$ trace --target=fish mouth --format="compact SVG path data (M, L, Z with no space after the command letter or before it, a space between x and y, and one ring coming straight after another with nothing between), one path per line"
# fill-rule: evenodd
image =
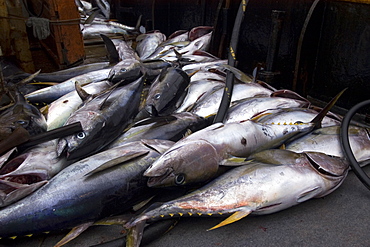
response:
M148 179L147 185L150 187L159 187L165 183L162 183L166 180L168 180L172 177L174 177L173 170L173 168L167 168L164 174L157 176L151 176L146 172L145 171L144 176L150 177Z
M115 77L115 74L113 70L112 69L108 76L107 80L111 82L113 82L113 78Z

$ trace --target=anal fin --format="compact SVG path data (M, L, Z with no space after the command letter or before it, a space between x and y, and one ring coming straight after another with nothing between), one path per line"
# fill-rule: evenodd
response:
M230 224L239 220L245 217L251 213L253 211L249 210L244 210L246 211L238 211L234 213L223 221L217 225L207 230L207 231L216 229L217 228Z

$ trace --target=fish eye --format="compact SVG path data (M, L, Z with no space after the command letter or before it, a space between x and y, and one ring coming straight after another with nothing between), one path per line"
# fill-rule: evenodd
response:
M126 72L128 70L124 68L123 68L119 71L122 72Z
M178 174L175 176L175 184L177 185L181 185L185 183L185 175L182 173Z
M27 126L28 125L28 121L23 120L20 120L16 121L16 123L23 126Z
M87 135L83 132L78 132L80 133L76 134L76 137L79 139L84 139L86 136Z
M160 93L159 93L155 95L154 98L155 99L157 100L160 99L161 95Z

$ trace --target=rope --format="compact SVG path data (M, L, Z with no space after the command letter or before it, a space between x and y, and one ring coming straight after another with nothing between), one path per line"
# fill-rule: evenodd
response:
M49 23L52 25L71 25L80 24L81 19L79 18L74 18L76 19L59 20L49 20ZM14 15L10 15L10 13L8 17L4 16L0 16L0 19L6 19L21 20L26 21L30 18L16 16Z

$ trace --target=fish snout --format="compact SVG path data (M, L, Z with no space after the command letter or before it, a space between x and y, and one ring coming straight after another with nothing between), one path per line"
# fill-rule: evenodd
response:
M150 177L148 179L147 185L150 187L161 187L164 182L168 180L172 181L174 179L175 175L173 172L173 168L159 169L154 168L150 167L144 172L144 176Z
M63 155L63 154L67 152L68 148L68 143L66 139L64 138L60 139L59 138L56 149L57 157L59 157Z
M147 104L144 108L149 114L151 116L158 116L159 113L158 112L154 105L150 104L148 106Z
M116 74L114 69L113 69L109 72L108 76L107 80L108 78L108 81L113 82L115 75Z

